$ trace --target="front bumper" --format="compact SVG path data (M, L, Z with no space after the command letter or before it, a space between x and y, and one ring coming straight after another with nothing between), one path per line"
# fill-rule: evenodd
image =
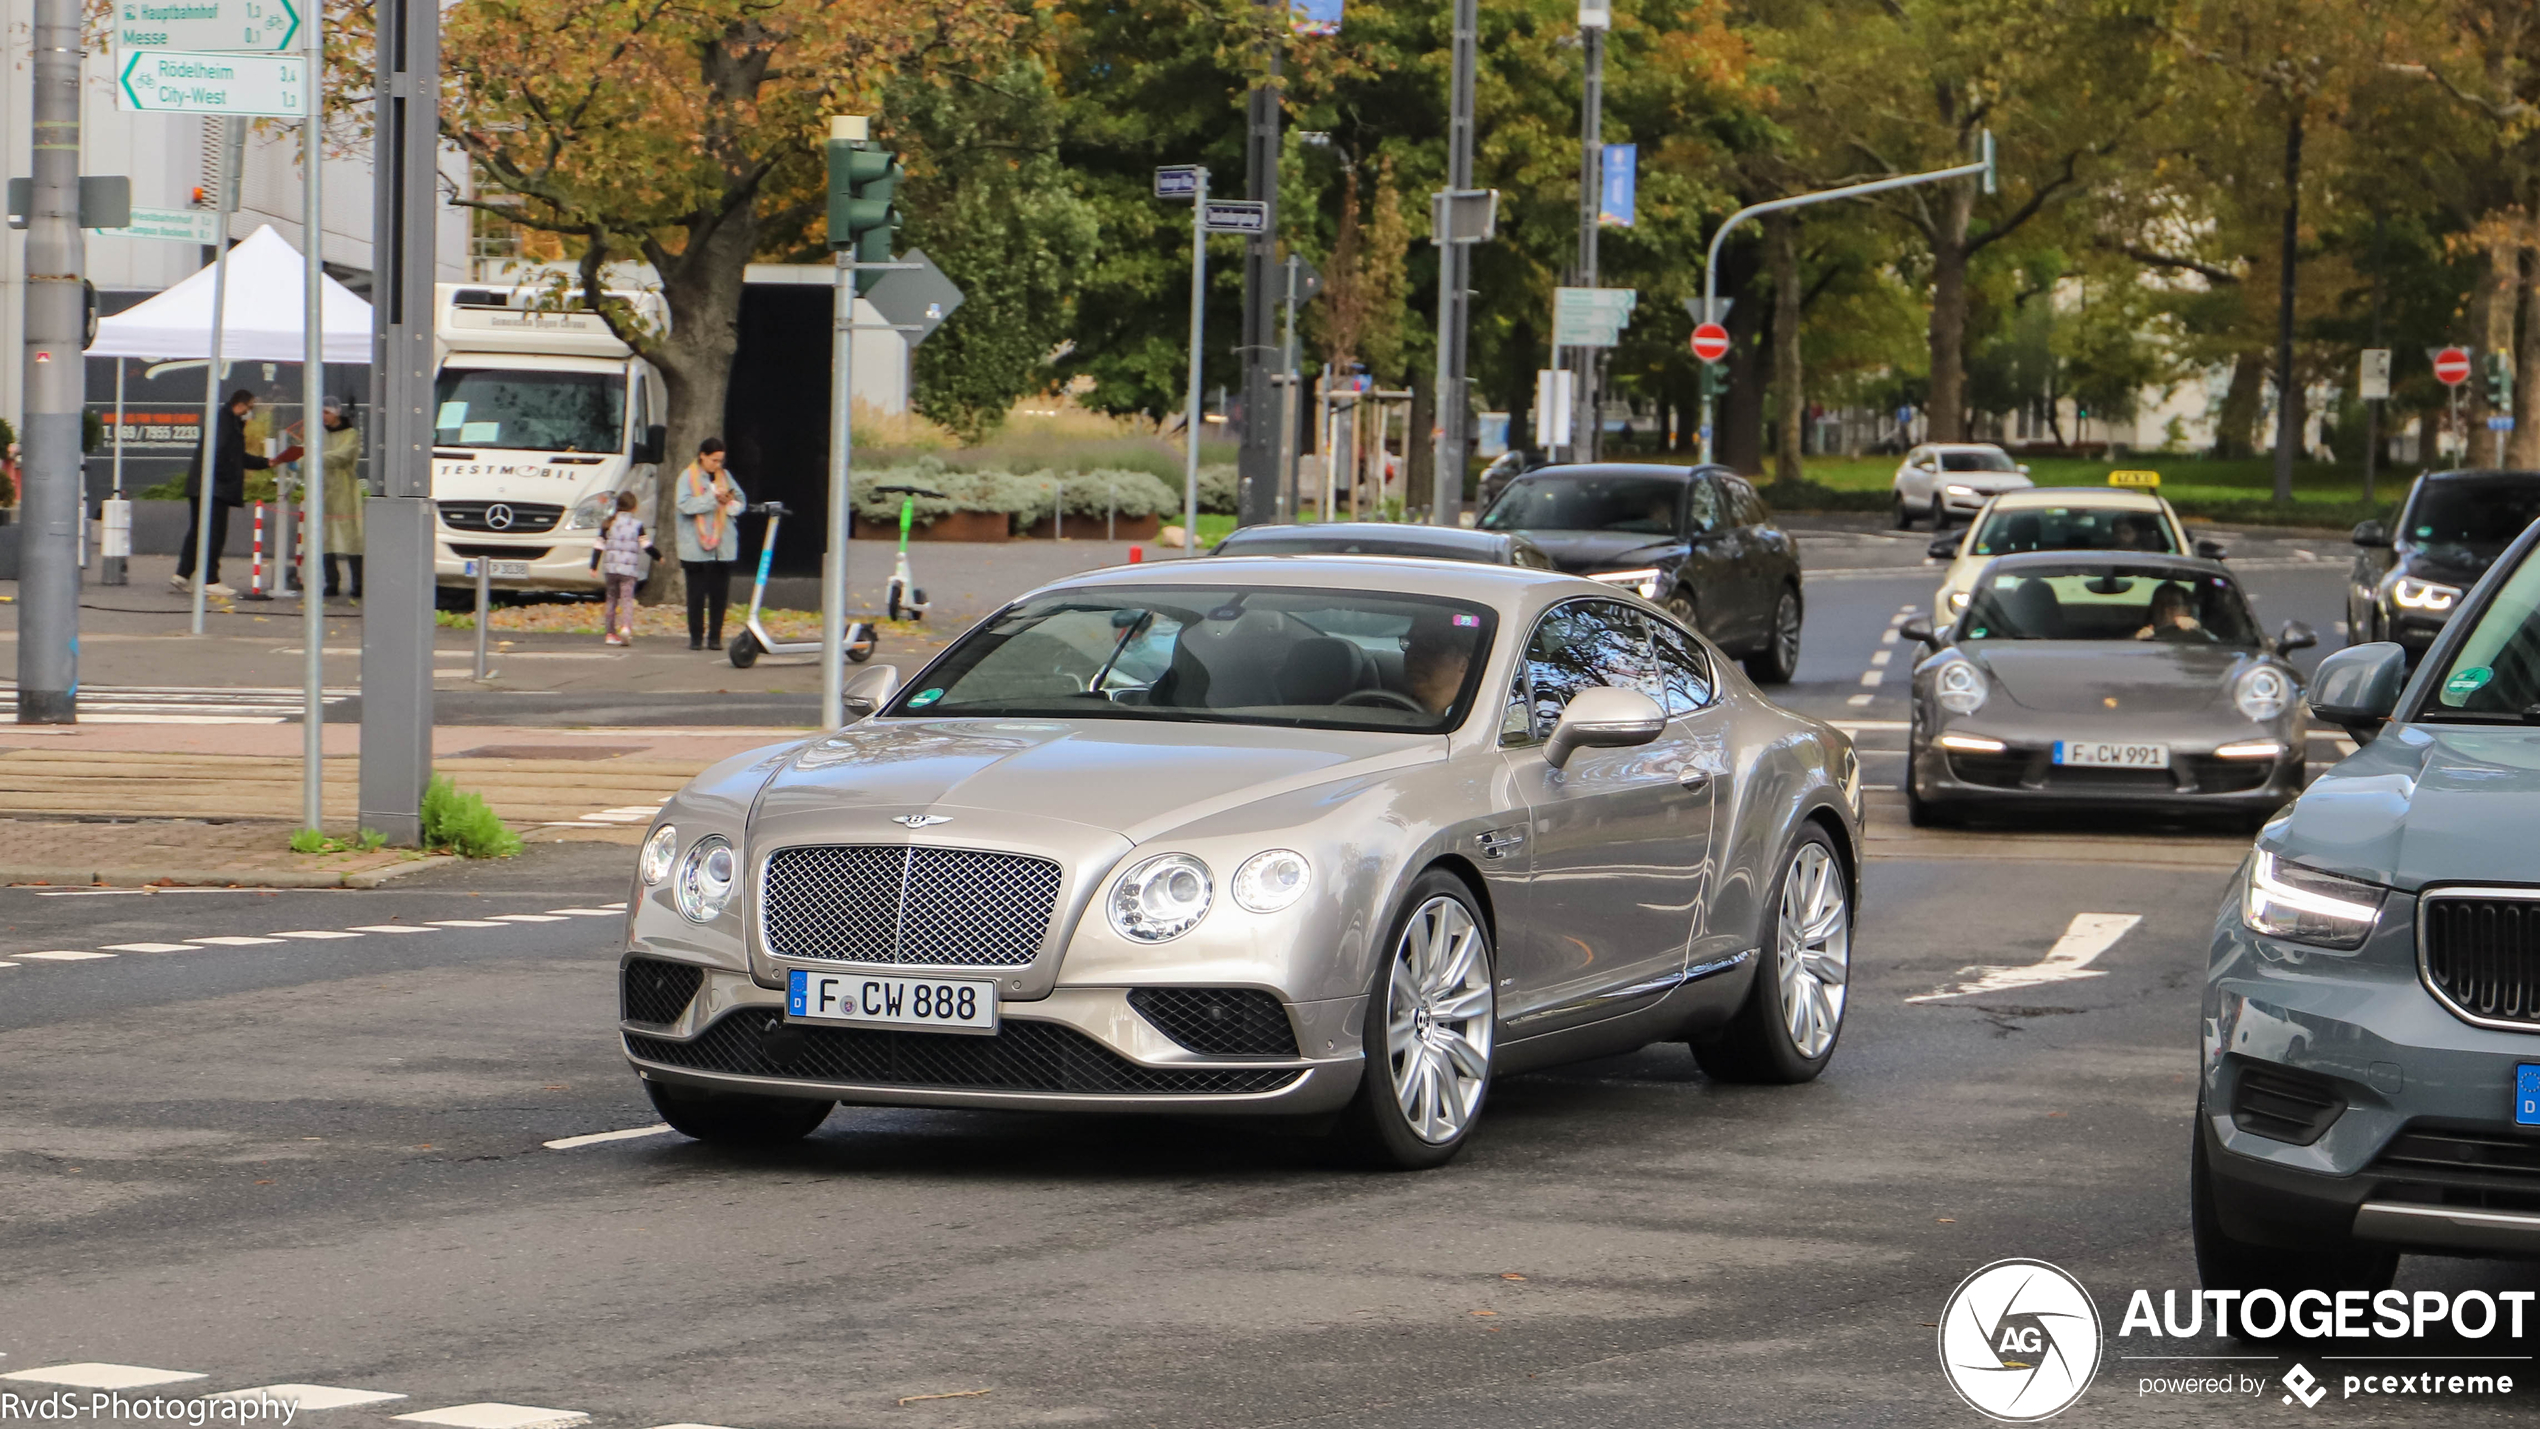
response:
M507 539L443 528L436 532L435 574L438 585L473 587L474 578L467 574L467 561L480 558L500 562L527 562L527 576L497 575L489 580L493 589L588 592L604 590L603 577L590 566L595 533L588 529L570 530L561 527L539 535Z
M2423 986L2417 973L2413 898L2394 893L2371 940L2355 954L2330 953L2251 934L2239 921L2235 900L2218 921L2205 1004L2204 1137L2214 1205L2228 1234L2248 1242L2298 1249L2365 1239L2415 1252L2540 1257L2540 1127L2518 1126L2513 1115L2517 1066L2540 1062L2540 1034L2478 1028L2451 1015ZM2263 1086L2311 1098L2326 1122L2306 1145L2283 1139L2285 1124L2253 1109Z
M2429 613L2398 608L2385 604L2385 628L2389 639L2401 645L2405 649L2412 664L2424 655L2448 623L2449 612Z
M2300 793L2307 763L2303 731L2278 736L2251 730L2250 738L2279 738L2286 751L2270 759L2223 759L2212 752L2225 741L2208 738L2192 743L2145 730L2127 737L2169 744L2172 757L2168 769L2114 769L2055 765L2051 741L2013 738L1969 726L1947 726L1923 736L1914 753L1913 772L1916 797L1932 803L2049 806L2134 807L2257 813L2276 809ZM1994 738L2006 746L1999 754L1941 748L1936 741L1943 732Z

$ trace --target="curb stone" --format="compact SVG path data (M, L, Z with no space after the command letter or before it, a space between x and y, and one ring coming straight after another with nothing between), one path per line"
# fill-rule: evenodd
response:
M47 885L57 887L176 885L253 888L322 889L369 889L411 874L461 861L456 855L438 855L350 873L288 870L197 870L166 868L75 870L35 868L0 868L0 886Z

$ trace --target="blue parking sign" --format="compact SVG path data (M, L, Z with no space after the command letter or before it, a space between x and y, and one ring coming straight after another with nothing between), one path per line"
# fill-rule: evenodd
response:
M2522 1064L2517 1067L2515 1095L2515 1122L2522 1125L2540 1126L2540 1064Z

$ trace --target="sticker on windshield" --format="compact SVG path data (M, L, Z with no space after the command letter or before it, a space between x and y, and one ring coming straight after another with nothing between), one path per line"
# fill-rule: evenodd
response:
M436 428L445 429L460 426L464 422L469 403L461 399L441 402L436 419Z
M1478 627L1480 622L1478 617L1470 614L1455 614L1452 619L1452 624L1457 627Z
M2456 698L2465 698L2483 687L2493 679L2494 671L2488 666L2473 666L2458 670L2445 681L2443 688L2446 695Z
M923 707L932 703L941 698L944 692L942 688L931 688L915 695L910 699L909 704L911 708Z
M501 424L498 420L482 422L465 422L460 425L460 442L470 444L490 444L499 441Z

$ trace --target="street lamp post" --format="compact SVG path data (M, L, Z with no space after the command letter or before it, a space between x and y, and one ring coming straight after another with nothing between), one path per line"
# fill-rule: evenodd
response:
M1438 233L1440 251L1436 385L1437 431L1431 523L1446 526L1460 525L1470 438L1470 403L1467 374L1470 285L1472 244L1455 233ZM1445 197L1436 210L1442 216L1455 214L1459 199L1473 190L1474 119L1478 32L1478 0L1454 0L1448 167Z

